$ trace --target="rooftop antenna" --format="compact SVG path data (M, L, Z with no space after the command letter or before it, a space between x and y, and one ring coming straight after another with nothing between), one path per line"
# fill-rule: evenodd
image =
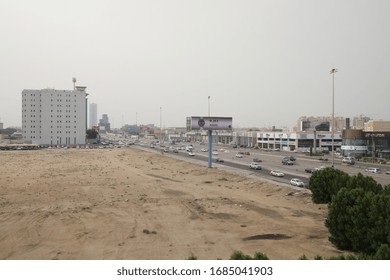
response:
M75 77L72 78L72 79L74 87L74 91L76 87L75 86L76 81L77 81Z

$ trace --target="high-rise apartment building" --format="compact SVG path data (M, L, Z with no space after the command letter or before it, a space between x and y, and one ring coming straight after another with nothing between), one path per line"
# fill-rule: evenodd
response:
M77 86L74 90L57 90L53 89L31 90L22 90L22 118L23 140L34 144L47 145L71 145L86 144L87 114L87 98L86 87Z
M95 103L91 103L89 106L89 128L93 128L93 127L98 125L97 104Z

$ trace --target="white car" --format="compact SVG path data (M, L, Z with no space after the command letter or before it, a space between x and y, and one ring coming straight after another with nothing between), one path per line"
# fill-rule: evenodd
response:
M300 179L296 178L292 178L290 181L290 184L294 186L301 187L305 187L305 183Z
M284 177L284 173L280 172L282 171L277 170L273 170L269 173L273 176L280 177Z
M316 166L315 171L320 171L325 169L327 167L325 166L319 166L321 167L317 167Z
M259 163L255 162L251 162L249 166L251 169L260 170L262 169L262 167Z
M243 155L241 154L236 154L236 158L243 158Z
M367 172L376 173L381 173L381 170L378 168L368 168L364 170Z
M213 151L212 154L213 155L218 155L218 152L217 151Z
M188 155L190 156L194 156L196 155L192 152L188 152Z

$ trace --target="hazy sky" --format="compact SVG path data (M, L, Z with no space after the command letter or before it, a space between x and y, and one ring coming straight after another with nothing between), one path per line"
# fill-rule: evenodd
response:
M138 124L160 123L160 106L163 126L185 126L186 116L208 115L208 96L210 96L210 110L212 116L233 117L233 127L292 126L300 116L329 116L332 112L332 68L338 68L335 78L335 116L353 117L362 113L374 119L390 119L390 1L386 0L279 0L134 0L0 0L0 120L5 126L21 126L21 93L23 89L41 89L49 87L57 89L73 89L72 77L76 77L79 85L86 85L90 103L98 103L98 118L107 113L114 127L135 123L137 118Z

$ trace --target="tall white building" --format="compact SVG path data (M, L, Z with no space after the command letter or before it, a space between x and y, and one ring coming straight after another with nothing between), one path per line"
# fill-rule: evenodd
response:
M74 145L86 143L87 117L87 98L86 87L76 87L75 90L57 90L53 89L31 90L22 90L22 117L23 139L26 142L43 145Z
M91 128L98 125L97 108L97 104L95 103L91 103L89 106L89 128Z

